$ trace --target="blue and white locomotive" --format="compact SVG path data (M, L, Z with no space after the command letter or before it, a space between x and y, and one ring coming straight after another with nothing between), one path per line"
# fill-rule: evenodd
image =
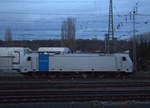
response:
M70 72L74 72L85 73L83 72L89 73L93 72L100 73L123 73L132 73L133 71L133 64L128 54L60 54L50 53L44 54L36 53L32 53L30 54L26 54L22 60L20 65L20 69L21 73L27 73L32 72L36 73L36 72L40 73L47 72L52 73L57 72L61 73L66 72L64 73Z

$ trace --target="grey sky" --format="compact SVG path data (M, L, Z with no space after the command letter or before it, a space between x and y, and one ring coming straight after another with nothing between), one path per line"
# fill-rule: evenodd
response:
M77 38L92 38L95 36L99 38L104 37L102 36L106 33L100 32L98 32L98 30L102 31L107 30L108 20L107 14L108 15L109 0L1 0L0 3L0 39L3 39L4 33L6 28L9 27L11 28L15 39L41 39L60 38L60 28L62 20L63 20L67 17L72 17L76 18L77 22ZM150 11L149 3L150 5L150 0L112 0L114 1L114 13L115 15L120 15L127 14L132 10L135 5L137 1L139 2L139 13L146 14L150 14L149 9ZM149 29L150 25L145 25L141 22L149 21L150 24L149 16L139 16L141 17L137 17L138 22L142 23L136 27L144 32L149 32ZM120 18L117 16L115 16L114 20L115 24L116 27L120 22L124 22L124 18ZM120 28L127 31L131 29L131 24L125 24L124 23L124 27ZM131 35L131 33L116 33L117 38L121 35Z

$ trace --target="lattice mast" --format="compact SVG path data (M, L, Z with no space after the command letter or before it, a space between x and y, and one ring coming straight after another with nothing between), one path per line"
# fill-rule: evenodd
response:
M106 53L110 53L110 48L111 47L112 49L111 48L112 52L111 50L112 53L114 49L114 27L113 14L113 2L114 1L110 0L109 7L109 20L108 29L108 33L105 38L106 40L105 39L106 43L105 46L106 44L105 48L106 46L105 50L106 48ZM110 40L112 40L112 42L111 46L110 45Z

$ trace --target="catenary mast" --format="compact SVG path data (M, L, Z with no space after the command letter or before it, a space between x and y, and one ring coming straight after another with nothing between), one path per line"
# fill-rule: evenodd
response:
M113 15L113 2L114 1L110 0L109 7L109 18L108 29L108 33L109 34L105 35L105 51L106 53L110 53L110 48L112 48L111 51L112 53L114 50L114 28ZM110 47L110 44L110 40L112 40L112 43Z

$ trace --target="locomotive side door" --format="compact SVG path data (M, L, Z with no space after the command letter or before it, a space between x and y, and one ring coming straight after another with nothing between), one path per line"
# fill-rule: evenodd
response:
M122 71L126 72L127 70L128 72L128 66L127 57L126 56L122 56L121 58L122 62Z
M25 66L25 71L30 72L34 71L32 69L32 58L33 60L32 56L28 56L26 59L26 62L24 68Z

